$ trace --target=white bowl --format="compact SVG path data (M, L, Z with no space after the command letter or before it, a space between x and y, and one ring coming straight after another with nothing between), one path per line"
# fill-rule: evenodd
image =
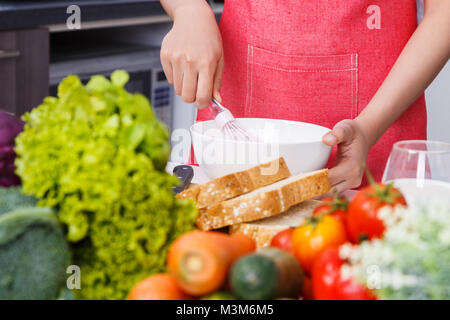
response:
M245 170L254 166L280 157L284 158L292 174L296 174L321 169L326 165L332 148L322 143L322 137L331 129L308 123L283 120L252 118L240 118L236 120L240 125L255 137L257 137L257 141L251 142L240 140L227 139L215 124L214 120L199 122L191 126L191 132L194 151L197 161L202 169L210 179L216 178L239 171Z

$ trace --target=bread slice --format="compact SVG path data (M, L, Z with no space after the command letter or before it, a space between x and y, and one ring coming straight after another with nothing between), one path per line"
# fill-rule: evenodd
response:
M257 166L244 171L238 172L221 177L202 185L199 185L181 192L178 196L181 199L188 198L194 200L197 204L197 208L204 208L235 197L262 187L266 186L290 176L289 170L283 158L277 159ZM278 169L274 172L268 175L266 171L272 168Z
M301 202L323 194L329 192L331 188L327 168L309 173L305 173L289 177L270 185L260 188L249 193L199 210L199 215L197 219L197 226L203 230L209 230L244 222L256 220L276 215L286 211L291 207Z
M261 248L269 246L272 239L277 233L288 228L299 226L306 218L311 217L313 210L322 202L314 200L307 200L292 207L285 212L275 216L250 222L243 223L230 226L229 231L230 234L244 234L250 236L255 241L257 248Z

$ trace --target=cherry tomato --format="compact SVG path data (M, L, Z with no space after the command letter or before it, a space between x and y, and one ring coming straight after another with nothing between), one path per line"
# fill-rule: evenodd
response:
M366 287L352 279L353 278L343 279L342 276L338 278L336 285L337 287L337 300L376 300L376 296L369 291Z
M289 253L292 253L292 234L294 229L293 228L289 228L279 232L272 238L270 246L272 247L276 247Z
M398 189L393 187L392 184L387 185L379 184L374 184L359 191L349 205L347 219L347 228L350 239L353 243L358 243L365 239L381 238L385 229L383 221L378 216L378 211L382 208L387 206L394 207L398 205L406 205L405 199Z
M320 254L328 248L337 247L347 241L346 231L343 223L335 217L328 215L317 217L314 216L305 221L305 223L294 230L292 236L292 246L294 254L300 264L307 273L310 273L314 262Z
M317 260L314 265L312 272L312 286L314 294L315 299L320 300L335 300L338 296L336 284L338 279L340 275L340 269L343 263L339 256L338 248L332 248L323 252L321 256Z
M348 201L345 197L341 196L334 197L329 197L322 199L322 204L315 208L312 214L316 216L320 215L329 214L339 219L345 224L346 222L346 218L348 205Z
M376 296L363 285L355 281L351 278L344 279L340 273L341 267L344 262L339 256L339 248L331 248L322 253L322 254L315 262L312 273L312 286L315 299L320 300L375 300Z

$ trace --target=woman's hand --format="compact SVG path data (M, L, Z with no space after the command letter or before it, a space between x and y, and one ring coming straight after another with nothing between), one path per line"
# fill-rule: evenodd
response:
M424 18L406 45L386 78L367 106L361 112L355 120L345 120L338 123L331 132L325 135L323 139L324 143L331 146L338 145L336 164L329 172L331 183L338 191L342 191L359 186L363 175L363 168L370 146L374 145L395 120L419 97L447 62L450 56L450 0L443 1L439 0L425 0L425 14Z
M174 22L173 26L162 42L161 53L161 59L163 68L169 83L173 84L176 94L180 95L185 102L190 103L195 102L197 107L201 109L208 106L213 96L220 101L219 91L221 86L222 73L224 64L222 42L221 37L214 14L205 1L186 1L184 5L180 5L174 10L172 15Z
M349 119L338 122L333 129L323 137L323 142L330 146L338 145L338 148L335 163L335 167L331 168L329 172L329 176L331 184L338 192L342 192L348 189L359 187L361 183L364 171L365 164L369 149L370 148L364 133L357 120L347 120Z

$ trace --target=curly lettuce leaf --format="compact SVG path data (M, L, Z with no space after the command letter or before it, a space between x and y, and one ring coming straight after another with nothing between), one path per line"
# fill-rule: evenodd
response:
M59 85L57 98L51 97L44 99L43 103L31 112L24 115L25 131L18 136L16 150L18 156L16 160L17 172L22 179L24 192L40 199L39 205L57 208L59 218L67 227L66 237L72 244L76 263L81 267L81 290L74 292L79 299L122 299L136 282L148 275L165 270L165 261L169 244L179 235L192 229L196 218L196 209L191 202L177 200L172 193L172 187L178 184L178 180L164 171L170 152L168 128L156 118L149 102L144 96L127 92L124 87L129 77L124 71L116 71L111 76L111 81L102 76L93 76L85 87L76 76L69 76Z

